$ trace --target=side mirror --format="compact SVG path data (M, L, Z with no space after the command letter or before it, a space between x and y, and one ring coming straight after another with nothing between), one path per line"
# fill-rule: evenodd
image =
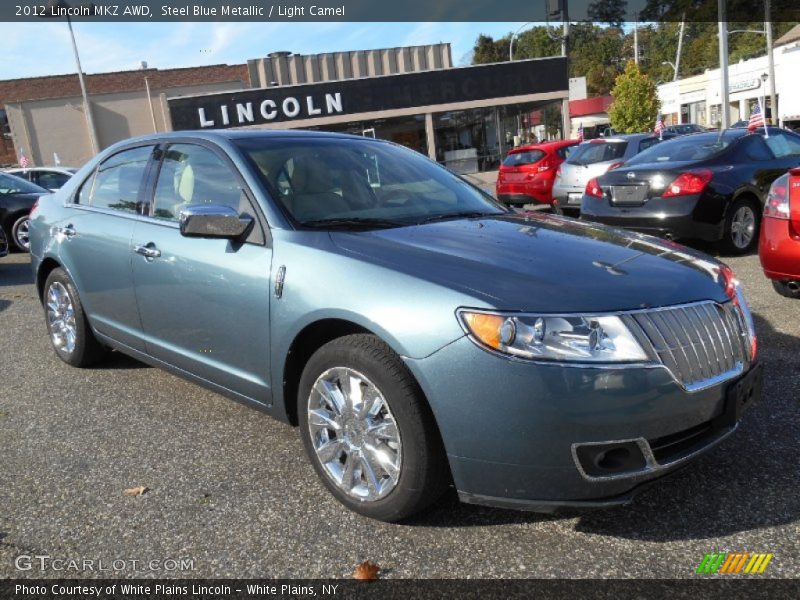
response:
M186 237L219 238L235 239L240 238L250 229L254 222L252 218L247 216L241 217L236 210L229 206L223 205L205 204L203 205L190 205L180 211L179 215L180 233Z

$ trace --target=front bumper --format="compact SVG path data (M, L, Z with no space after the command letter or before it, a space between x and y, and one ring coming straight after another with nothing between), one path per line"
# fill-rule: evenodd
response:
M584 196L581 205L581 219L661 237L697 239L708 241L719 241L723 236L723 220L710 222L704 217L700 219L697 215L698 196L689 196L664 199L658 198L652 199L640 206L627 206L611 205L608 200Z
M464 337L425 359L405 359L427 395L442 436L456 487L463 501L549 512L560 506L598 507L627 503L642 485L676 470L715 445L736 429L736 420L731 420L725 394L732 381L692 393L686 392L663 366L618 368L552 366L512 360L483 351ZM644 442L659 459L648 460L644 467L618 477L587 477L576 457L575 447L619 443L632 440Z

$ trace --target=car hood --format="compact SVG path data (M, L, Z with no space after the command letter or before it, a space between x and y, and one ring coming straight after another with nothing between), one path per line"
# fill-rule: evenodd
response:
M728 299L717 279L718 261L672 242L665 242L652 237L556 216L532 213L525 215L500 215L477 219L463 219L422 225L365 232L333 232L330 237L341 252L446 287L475 298L476 306L488 306L511 310L547 312L601 312L673 305L711 299L722 302Z

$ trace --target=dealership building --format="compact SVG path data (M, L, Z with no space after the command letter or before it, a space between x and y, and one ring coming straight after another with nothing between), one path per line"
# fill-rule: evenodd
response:
M562 138L563 123L568 121L569 80L565 58L557 57L453 68L450 44L303 55L279 52L241 64L191 69L130 71L116 75L129 84L123 89L93 90L93 81L108 74L87 76L92 114L100 148L127 137L159 131L225 128L299 128L343 132L390 140L421 152L461 173L494 172L508 149L529 140ZM93 155L80 96L16 99L3 98L5 82L0 82L0 107L3 102L17 157L23 152L35 165L52 164L55 153L63 164L80 165ZM191 72L190 81L181 81L176 72ZM216 76L204 82L202 69L207 69ZM16 80L16 87L34 80Z

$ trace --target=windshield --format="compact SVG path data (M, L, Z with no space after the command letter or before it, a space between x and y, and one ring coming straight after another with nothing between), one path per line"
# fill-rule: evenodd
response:
M621 158L625 153L627 145L627 141L617 141L613 142L589 142L578 146L569 156L566 162L570 164L586 165L615 160Z
M12 175L0 173L0 194L5 195L21 193L37 193L44 194L49 193L47 190L18 177Z
M507 156L503 162L503 166L516 166L536 163L544 157L545 153L539 150L529 150L525 151L513 152Z
M721 138L716 132L707 134L698 134L687 137L679 137L656 145L640 153L628 161L627 165L664 162L686 162L703 160L719 154L730 144L731 138L726 136Z
M279 201L297 223L310 227L352 227L356 226L387 227L409 225L459 216L479 216L509 212L489 196L417 152L391 144L366 140L339 138L241 138L235 142L253 162L272 196Z

